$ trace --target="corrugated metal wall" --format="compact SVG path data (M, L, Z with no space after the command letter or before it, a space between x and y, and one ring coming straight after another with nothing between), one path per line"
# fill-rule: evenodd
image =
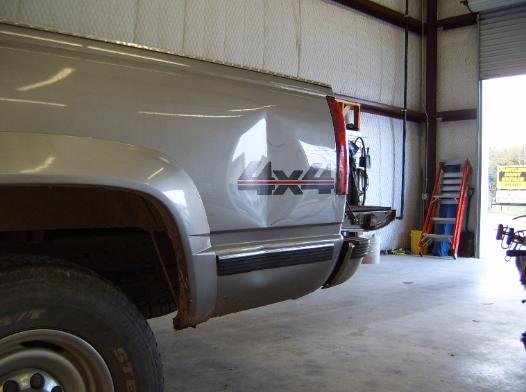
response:
M51 0L43 1L21 0L1 0L0 5L0 19L78 34L113 40L131 42L180 53L243 65L329 83L337 93L400 106L403 100L403 30L399 28L327 1L315 0L90 0ZM366 114L363 124L363 132L373 155L373 167L369 189L368 204L399 206L402 122ZM411 125L408 132L407 178L407 217L383 230L384 248L408 245L408 230L418 227L420 167L421 126ZM411 33L409 55L409 89L408 102L411 109L421 110L421 38ZM384 0L378 2L401 11L405 0ZM421 0L411 0L411 14L420 18Z
M401 106L402 102L403 72L403 31L398 28L328 2L316 0L92 0L88 2L80 0L49 0L45 1L3 0L0 5L0 19L79 34L141 44L170 51L243 65L329 83L339 93ZM411 33L409 104L413 108L420 107L420 39Z

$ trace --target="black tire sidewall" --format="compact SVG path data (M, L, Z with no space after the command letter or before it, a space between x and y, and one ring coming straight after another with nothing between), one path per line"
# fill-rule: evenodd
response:
M18 332L37 329L52 329L67 332L81 338L93 346L104 359L111 373L116 391L162 391L162 375L155 341L144 318L122 293L100 278L83 272L60 267L55 269L51 265L22 268L0 276L0 339Z

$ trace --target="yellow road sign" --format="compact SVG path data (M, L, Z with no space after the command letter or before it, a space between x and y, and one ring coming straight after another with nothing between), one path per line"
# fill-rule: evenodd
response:
M497 189L526 189L526 166L512 165L507 166L497 166Z

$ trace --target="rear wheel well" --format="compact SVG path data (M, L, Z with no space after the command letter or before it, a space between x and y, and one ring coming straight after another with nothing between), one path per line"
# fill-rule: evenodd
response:
M177 301L184 262L182 248L177 229L171 215L161 202L150 196L139 192L117 188L86 186L4 186L0 187L0 255L15 254L37 254L61 259L92 270L110 281L124 292L147 318L164 315L177 309Z

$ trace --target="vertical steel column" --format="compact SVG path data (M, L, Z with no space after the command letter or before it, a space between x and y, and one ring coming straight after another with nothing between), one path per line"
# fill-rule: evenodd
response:
M436 105L437 99L437 0L427 0L427 7L426 49L426 112L427 116L426 137L426 162L425 169L426 187L425 191L429 199L435 181L436 165L436 148L437 128L436 115L437 109Z
M403 125L402 148L402 172L401 185L400 208L399 216L395 218L400 220L404 218L405 202L405 175L406 153L407 122L407 100L408 78L408 35L409 31L408 26L406 22L404 40L404 78L403 101ZM405 12L404 17L407 23L409 16L409 0L406 0L405 5Z

